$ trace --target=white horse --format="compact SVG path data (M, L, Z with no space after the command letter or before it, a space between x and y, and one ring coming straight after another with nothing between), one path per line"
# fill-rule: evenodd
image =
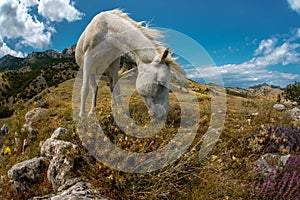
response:
M142 23L138 23L128 17L128 15L120 10L115 10L103 12L95 16L86 28L80 37L76 47L75 55L77 64L83 69L83 82L81 90L81 106L79 116L85 117L85 104L89 89L89 85L91 86L93 95L91 108L89 114L95 112L97 91L98 89L95 75L105 73L109 79L111 92L117 90L116 94L119 94L119 89L116 85L118 81L118 73L120 61L120 54L127 53L133 58L137 64L138 72L136 83L136 89L143 99L148 109L150 116L159 118L167 115L169 108L169 96L170 70L173 69L177 72L184 74L182 69L169 54L167 49L158 41L162 36L158 30L148 28L147 26L142 26Z

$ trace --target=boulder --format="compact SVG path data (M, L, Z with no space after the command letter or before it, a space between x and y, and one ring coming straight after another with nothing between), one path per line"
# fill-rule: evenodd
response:
M282 155L278 154L266 153L268 154L264 154L261 158L256 161L255 168L256 172L266 177L270 176L274 176L274 178L277 174L275 173L279 170L277 169L283 169L287 162L290 156L290 154L286 155Z
M25 115L25 119L27 124L31 123L29 122L34 122L38 120L41 116L47 112L47 109L42 108L38 107L39 108L35 108L32 110L28 111Z
M41 155L51 159L55 156L62 154L62 151L65 149L77 149L77 145L75 145L70 142L49 138L42 144L41 149Z
M46 196L40 197L35 197L30 200L59 200L63 199L70 200L79 200L77 199L84 200L110 200L107 198L103 197L96 191L94 191L89 183L77 179L73 179L67 183L62 186L65 188L58 193L56 194L51 194Z
M295 107L299 104L296 102L292 102L289 101L282 103L286 106L291 107Z
M0 130L0 136L2 136L7 135L7 134L9 131L8 125L4 123Z
M57 155L56 157L55 155L51 161L51 162L47 171L47 177L50 182L51 182L52 186L53 189L56 190L61 186L69 179L68 174L68 173L72 171L74 164L74 157L62 155Z
M286 107L282 104L276 104L272 107L275 109L279 111L283 111L285 108Z
M58 128L57 128L51 136L52 139L60 139L69 132L68 131L68 130L64 128L60 128L62 127Z
M300 109L297 107L294 108L287 111L291 116L293 119L297 121L300 120Z
M50 182L51 182L52 186L52 188L56 190L58 188L64 184L68 179L68 174L73 168L75 156L77 155L77 146L69 142L49 138L42 144L41 151L41 155L51 159L49 167L47 171L47 177Z
M30 190L31 186L41 183L43 180L43 175L46 171L49 165L49 161L46 158L42 157L35 157L35 158L19 163L13 166L8 172L8 176L12 181L13 179L13 185L14 189L18 192L24 192Z

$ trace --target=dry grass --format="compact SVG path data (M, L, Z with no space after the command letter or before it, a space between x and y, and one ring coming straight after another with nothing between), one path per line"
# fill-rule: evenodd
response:
M78 136L79 130L75 128L73 120L72 102L73 80L62 83L56 88L51 88L49 93L45 94L42 99L47 101L49 112L36 125L40 133L33 138L24 154L14 154L10 157L4 156L5 165L0 165L0 175L6 176L8 169L15 163L37 156L39 151L39 143L49 137L56 128L63 127L69 129L69 135L65 139L73 142L82 147L81 157L76 160L76 166L72 176L79 176L91 182L94 188L98 189L104 194L116 199L241 199L251 199L253 179L251 172L255 161L259 156L248 149L246 139L264 124L272 124L291 125L290 119L282 113L274 111L272 106L276 99L249 99L233 96L227 96L227 111L224 129L213 151L204 159L200 161L197 153L201 147L203 134L207 131L209 125L211 112L210 96L205 86L190 82L197 95L200 107L200 115L198 133L191 147L181 158L164 168L151 173L135 174L116 171L95 160L85 149ZM134 152L149 152L157 149L167 144L176 134L180 121L180 108L174 95L171 95L171 110L166 124L160 132L152 138L142 139L129 136L112 123L111 106L111 96L105 83L102 83L98 96L98 100L96 116L106 134L114 144L123 149ZM143 126L149 123L149 118L147 114L147 110L139 96L135 94L131 97L129 107L132 117L137 124ZM24 116L25 112L31 108L36 107L39 103L32 103L30 107L21 111L19 115L11 119L2 120L1 123L7 122L11 130L5 141L5 145L14 148L14 132L18 130L17 121L22 125L25 121L19 116ZM4 192L14 195L7 178L4 183L0 184ZM252 113L258 113L255 117ZM292 123L298 126L300 124Z

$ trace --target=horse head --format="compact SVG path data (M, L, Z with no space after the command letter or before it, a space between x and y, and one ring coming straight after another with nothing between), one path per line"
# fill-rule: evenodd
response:
M146 63L140 63L138 67L138 74L136 82L136 87L137 91L144 101L148 109L148 112L152 120L153 119L163 119L167 116L169 109L169 96L170 74L170 68L166 62L166 57L167 59L169 53L169 49L166 49L163 54L155 57L152 62Z

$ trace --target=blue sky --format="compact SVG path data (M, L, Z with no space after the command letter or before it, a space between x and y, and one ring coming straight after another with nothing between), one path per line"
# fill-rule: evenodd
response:
M179 0L154 0L148 1L132 0L0 0L0 57L8 53L19 56L24 56L33 51L40 51L51 48L60 51L76 43L81 33L92 18L99 12L116 8L123 8L135 21L151 21L152 26L171 29L187 35L201 45L211 57L221 73L225 86L232 86L245 87L266 82L270 84L284 86L295 81L300 81L300 0L191 0L187 1ZM188 77L197 80L201 80L201 75L188 73Z

